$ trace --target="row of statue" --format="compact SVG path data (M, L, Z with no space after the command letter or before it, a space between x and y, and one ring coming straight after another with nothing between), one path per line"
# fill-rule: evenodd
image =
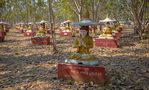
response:
M47 28L45 27L45 23L41 23L37 25L34 26L34 30L33 28L33 24L27 24L29 25L26 24L20 23L16 25L16 29L18 29L20 31L28 33L35 33L34 37L46 37L47 32Z
M96 56L90 54L90 49L93 48L93 39L89 34L91 25L92 26L98 25L97 24L97 23L89 19L83 19L82 21L74 23L72 23L69 21L65 21L61 27L62 27L61 29L65 32L71 32L71 25L75 26L80 27L79 32L80 32L78 36L76 37L75 38L73 43L74 53L73 53L67 57L67 60L66 58L65 62L70 63L74 63L88 65L98 65L99 61L98 63L97 57L94 57ZM111 28L109 22L107 22L101 33L98 38L111 39L113 39L113 33L112 26ZM37 28L38 28L34 37L45 37L47 32L47 29L45 28L45 24L41 23ZM31 27L29 24L28 28L29 29L25 31L28 32L34 31L32 29L31 31ZM23 27L19 28L22 29L22 28Z
M107 24L106 22L105 26L100 32L99 38L104 38L113 39L113 34L112 36L113 32L117 31L115 30L116 28L113 29L112 25L111 27L110 24L107 20ZM46 26L45 28L45 23L39 23L41 24L36 26L39 26L34 28L35 30L36 28L36 35L34 36L38 37L39 36L40 37L41 35L41 37L46 35L46 34L48 30ZM71 26L72 22L70 20L66 20L68 21L64 21L63 24L62 22L60 28L62 33L63 32L71 32L75 33L75 30L71 30L73 29ZM33 31L33 25L31 24L27 25L19 24L21 25L17 25L17 29L18 27L21 31L23 29L27 31L25 32L32 32ZM113 26L115 26L114 24Z
M9 30L11 25L5 22L0 22L0 32L7 32L7 30Z

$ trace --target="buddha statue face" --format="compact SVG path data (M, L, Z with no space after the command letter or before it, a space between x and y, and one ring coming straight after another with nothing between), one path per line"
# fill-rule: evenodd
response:
M87 35L87 31L85 30L80 30L80 35L81 37L85 37Z
M83 37L84 37L89 34L89 26L82 26L80 29L80 36Z
M112 34L112 31L110 27L104 27L103 30L103 34Z

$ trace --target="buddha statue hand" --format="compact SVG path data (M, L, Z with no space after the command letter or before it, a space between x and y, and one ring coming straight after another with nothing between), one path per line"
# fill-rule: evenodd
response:
M86 45L83 40L84 39L80 38L80 46L86 47Z
M83 48L84 47L87 47L86 44L82 43Z

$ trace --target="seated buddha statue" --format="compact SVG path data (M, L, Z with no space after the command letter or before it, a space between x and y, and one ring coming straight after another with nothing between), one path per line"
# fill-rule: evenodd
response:
M29 26L26 32L32 32L31 26Z
M93 41L92 37L89 36L89 26L82 26L80 29L80 36L75 39L73 45L74 43L73 48L75 49L75 53L73 53L69 56L68 57L66 61L65 62L78 64L91 65L97 65L98 63L97 58L95 56L91 55L89 49L93 48Z
M71 23L65 23L65 25L63 29L62 28L63 32L70 32L71 29L70 24Z
M66 32L70 32L70 27L69 26L65 26L64 32L65 31Z
M112 30L110 27L107 26L103 28L102 33L103 34L99 35L99 38L102 38L113 39Z
M45 37L46 35L46 31L43 27L39 27L39 28L36 33L35 37Z
M4 30L2 25L0 23L0 32L3 32Z
M21 26L20 25L19 30L24 30L24 28L25 27Z
M26 24L23 29L25 32L29 29L28 28Z

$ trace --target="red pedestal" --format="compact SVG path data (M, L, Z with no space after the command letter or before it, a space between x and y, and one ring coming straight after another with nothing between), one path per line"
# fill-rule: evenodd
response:
M0 32L0 42L3 42L5 37L5 32Z
M34 37L32 38L31 39L32 43L35 44L45 45L49 45L50 43L50 37L40 37L42 38L38 37Z
M121 36L121 32L116 32L114 38L116 39L114 40L119 40Z
M0 42L3 42L5 37L1 37L0 35Z
M24 36L33 36L35 34L32 32L24 32Z
M60 32L60 36L63 37L67 36L68 37L72 37L72 32Z
M9 32L9 29L6 29L6 32Z
M95 41L95 46L98 47L104 47L117 48L118 47L117 42L116 40L112 39L104 39L96 38Z
M76 81L90 82L91 81L95 83L102 84L106 83L105 82L105 72L106 72L104 67L96 66L88 66L73 64L60 63L59 65L58 63L58 78L68 79Z
M0 32L0 36L2 36L2 37L6 35L6 32L2 32L4 31Z
M4 31L4 35L7 35L7 33L8 32Z

